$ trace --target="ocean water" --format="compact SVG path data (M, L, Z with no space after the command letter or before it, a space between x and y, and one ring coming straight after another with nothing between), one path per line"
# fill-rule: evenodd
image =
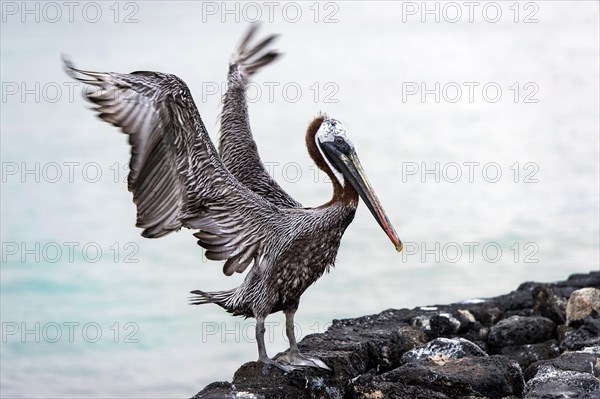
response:
M354 317L388 309L445 303L506 293L525 280L550 281L599 268L599 3L586 1L480 2L472 9L460 2L402 2L254 3L190 2L50 3L2 2L1 49L2 264L1 269L1 396L5 398L146 397L189 397L214 380L229 380L240 365L257 357L252 321L232 317L216 306L192 307L186 304L190 289L218 290L238 286L244 276L224 277L220 263L207 261L188 230L157 240L143 239L135 227L135 209L125 185L129 150L124 135L94 117L81 95L85 87L74 84L63 72L59 55L64 52L82 69L109 71L159 70L176 74L188 83L212 138L216 140L218 108L229 56L250 21L263 19L262 33L282 33L276 45L285 56L258 74L249 93L251 122L262 157L282 186L306 206L326 203L332 191L323 173L317 173L304 148L303 134L312 117L322 111L342 121L349 130L364 168L405 245L405 252L398 254L363 204L345 234L335 267L304 294L296 319L298 336L324 331L332 319ZM268 318L267 348L271 356L287 348L281 313Z

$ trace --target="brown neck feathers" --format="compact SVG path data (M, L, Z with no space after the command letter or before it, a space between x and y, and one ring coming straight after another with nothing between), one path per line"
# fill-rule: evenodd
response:
M327 174L333 185L333 195L331 200L322 206L327 206L335 202L358 203L358 194L352 185L345 178L345 184L342 186L324 158L321 152L317 147L316 140L316 134L324 120L324 116L317 116L310 124L307 130L306 137L306 145L310 156L318 167Z

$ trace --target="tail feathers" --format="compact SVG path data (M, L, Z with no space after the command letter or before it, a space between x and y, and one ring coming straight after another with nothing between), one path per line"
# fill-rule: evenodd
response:
M249 47L250 42L254 36L258 28L259 24L253 24L248 31L242 40L238 48L234 53L230 62L231 67L237 66L244 82L248 82L250 76L254 74L264 66L270 63L280 56L279 52L272 50L266 52L262 51L264 49L276 39L277 35L271 35L266 38L253 47Z
M190 297L190 305L199 305L203 304L212 303L216 304L229 311L227 304L228 299L234 294L234 290L222 291L210 292L206 292L199 290L195 290L190 292L195 296Z

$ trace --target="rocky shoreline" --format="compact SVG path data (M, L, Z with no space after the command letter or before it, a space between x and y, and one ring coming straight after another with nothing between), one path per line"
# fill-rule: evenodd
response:
M375 315L335 321L325 333L306 336L298 346L306 354L322 359L333 371L309 368L288 373L256 362L246 363L237 370L231 382L215 382L205 388L192 399L266 398L331 398L342 399L353 398L376 399L395 398L418 399L473 399L496 398L556 399L561 398L600 399L600 272L573 275L564 281L552 283L524 283L511 293L493 298L411 309L390 309Z

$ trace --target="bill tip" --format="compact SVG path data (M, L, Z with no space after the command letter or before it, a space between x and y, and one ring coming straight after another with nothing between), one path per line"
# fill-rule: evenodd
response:
M396 248L397 252L401 252L403 248L403 246L402 242L399 242L396 246Z

